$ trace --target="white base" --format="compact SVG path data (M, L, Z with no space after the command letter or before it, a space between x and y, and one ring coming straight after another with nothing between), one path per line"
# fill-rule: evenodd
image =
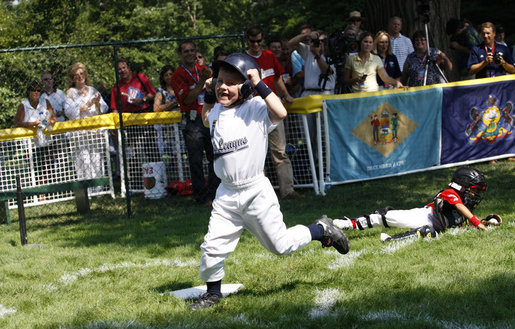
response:
M173 291L168 292L167 294L183 299L193 299L197 298L201 295L206 292L206 285L189 288ZM243 284L221 284L221 291L224 298L229 295L237 292L244 288ZM165 294L160 294L163 295Z

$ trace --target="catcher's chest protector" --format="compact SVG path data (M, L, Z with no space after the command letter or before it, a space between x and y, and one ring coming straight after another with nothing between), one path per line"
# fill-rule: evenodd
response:
M444 231L448 228L456 227L461 225L465 220L466 218L457 211L455 206L445 202L443 198L435 197L434 200L433 223L434 229L439 233Z

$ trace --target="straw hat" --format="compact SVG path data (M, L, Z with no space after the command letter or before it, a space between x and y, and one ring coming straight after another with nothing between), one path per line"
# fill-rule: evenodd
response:
M351 11L349 14L349 18L348 16L347 21L358 20L364 21L365 19L366 18L362 17L359 11Z

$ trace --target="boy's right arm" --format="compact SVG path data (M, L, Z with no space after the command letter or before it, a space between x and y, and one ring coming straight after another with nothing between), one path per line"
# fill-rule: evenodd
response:
M461 214L466 217L473 226L483 230L488 231L488 230L485 225L481 223L477 217L462 203L456 203L455 206L460 214Z

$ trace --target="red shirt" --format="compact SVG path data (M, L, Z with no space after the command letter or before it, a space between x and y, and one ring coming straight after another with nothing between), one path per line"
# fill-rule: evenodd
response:
M457 193L454 189L450 188L439 193L437 196L443 198L444 201L452 205L458 204L459 203L463 203L460 196ZM434 201L428 204L427 205L427 206L431 206L434 210Z
M173 88L178 101L180 105L181 112L188 112L192 110L196 110L200 115L202 112L202 108L203 102L199 103L198 97L195 101L188 105L184 104L184 100L192 89L194 89L200 78L201 72L208 66L204 65L200 66L196 65L194 70L190 71L181 64L173 74L171 80L171 84ZM203 94L204 90L200 93Z
M122 112L140 112L150 107L150 104L147 102L142 104L138 106L133 104L129 102L129 98L143 98L146 94L151 94L155 95L156 92L148 77L144 73L139 73L137 78L136 73L132 73L132 76L129 82L123 84L120 82L121 99L122 107ZM111 100L111 108L114 112L118 110L117 105L117 90L116 85L112 87Z
M437 196L443 198L444 202L446 202L452 205L461 204L459 203L463 204L461 198L455 190L451 188L449 188L439 193ZM480 221L478 220L476 216L474 216L468 220L470 223L475 226L479 225ZM430 202L432 203L427 204L427 206L431 206L434 210L434 202Z
M260 56L256 57L247 52L248 55L255 59L257 63L261 69L261 78L266 85L275 93L276 91L274 81L274 79L280 77L285 72L281 65L275 56L271 51L267 50L263 50Z

